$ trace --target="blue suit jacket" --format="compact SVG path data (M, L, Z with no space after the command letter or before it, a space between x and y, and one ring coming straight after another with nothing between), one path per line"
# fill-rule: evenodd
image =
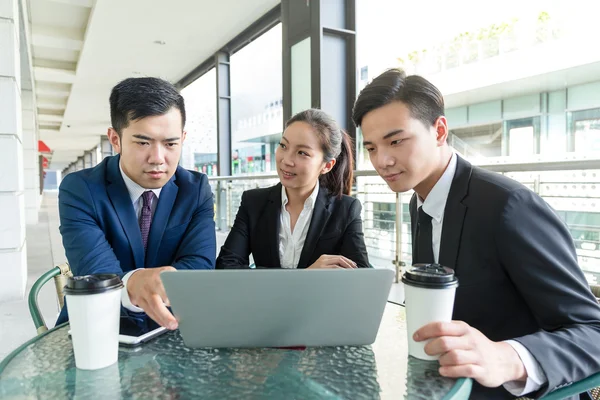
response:
M214 201L206 175L179 167L169 182L162 188L150 229L146 253L144 252L138 220L119 168L120 155L105 158L97 167L68 174L62 181L59 191L60 230L67 258L74 275L113 273L122 276L133 269L172 266L177 269L215 269L216 243L214 217ZM57 324L67 320L66 312L63 308ZM122 308L124 315L134 314Z

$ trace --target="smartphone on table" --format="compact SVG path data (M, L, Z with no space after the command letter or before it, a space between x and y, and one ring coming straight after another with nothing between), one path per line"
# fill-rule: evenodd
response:
M145 324L142 328L136 325L124 318L121 318L120 324L119 341L119 345L125 347L137 347L169 331L163 327L162 327L151 321L151 324ZM71 329L67 332L71 337Z

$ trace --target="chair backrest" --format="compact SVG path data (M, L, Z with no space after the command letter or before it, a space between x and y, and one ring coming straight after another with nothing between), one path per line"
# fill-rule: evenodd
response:
M64 305L64 293L63 289L69 276L73 276L68 263L64 263L43 274L33 285L29 294L28 299L30 313L38 334L40 334L48 330L37 303L37 298L41 287L52 278L54 278L59 306L61 310Z
M54 276L55 287L59 304L59 309L60 307L61 311L64 306L64 297L65 299L64 287L66 286L68 278L73 276L68 263L65 263L58 266L61 272L59 275Z

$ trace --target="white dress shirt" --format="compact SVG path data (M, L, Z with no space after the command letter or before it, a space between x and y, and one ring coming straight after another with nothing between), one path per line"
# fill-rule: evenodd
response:
M162 189L146 189L136 183L125 174L119 163L120 171L129 194L138 220L139 220L143 203L142 195L146 190L151 190L155 195L151 202L151 209L152 215L154 215L160 194ZM122 305L129 310L135 312L143 312L143 309L132 304L129 297L127 289L127 284L129 277L139 269L135 269L124 275L123 280L124 288L121 293Z
M452 157L445 171L424 201L417 194L417 209L422 206L425 213L432 217L432 242L433 254L435 263L439 263L439 257L441 237L445 207L456 169L457 161L457 156L454 152ZM539 364L528 350L519 342L512 340L504 341L511 345L518 354L525 367L528 377L526 382L513 381L503 384L504 388L512 394L516 396L521 396L539 389L547 380L545 375Z
M297 268L308 231L312 217L315 204L319 190L319 183L318 181L311 194L305 201L304 206L296 222L293 232L292 233L290 215L286 208L288 203L288 199L285 187L283 185L281 196L282 204L280 218L279 241L279 250L280 264L282 268Z

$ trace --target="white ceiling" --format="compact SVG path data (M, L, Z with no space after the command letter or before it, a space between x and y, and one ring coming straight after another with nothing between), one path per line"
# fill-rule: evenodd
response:
M32 35L32 53L40 137L53 151L50 168L63 169L86 151L96 146L110 124L109 105L108 100L111 88L122 79L133 76L156 76L176 82L280 2L277 0L218 0L28 0ZM155 40L166 44L156 44Z

